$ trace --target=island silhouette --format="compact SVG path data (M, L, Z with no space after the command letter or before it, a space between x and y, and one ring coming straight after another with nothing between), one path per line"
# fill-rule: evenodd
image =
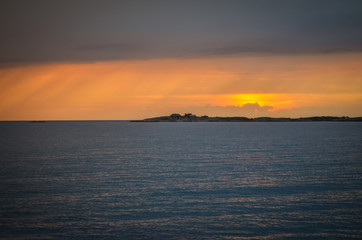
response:
M264 117L251 118L245 117L210 117L205 115L201 116L196 115L191 113L186 113L183 115L176 113L174 113L168 116L164 116L142 119L144 120L133 120L130 122L300 122L323 121L362 121L362 117L352 117L344 116L340 117L336 116L324 116L302 117L298 118L280 117L282 118Z

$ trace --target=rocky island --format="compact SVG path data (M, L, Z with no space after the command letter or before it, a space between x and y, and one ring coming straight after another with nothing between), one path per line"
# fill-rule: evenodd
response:
M175 113L168 116L164 116L149 118L142 120L133 120L130 122L300 122L323 121L362 121L362 117L355 117L351 118L346 116L341 117L329 116L320 116L300 118L283 118L261 117L254 118L240 117L210 117L205 115L203 116L197 116L193 114L189 113L183 115L177 114L179 113Z

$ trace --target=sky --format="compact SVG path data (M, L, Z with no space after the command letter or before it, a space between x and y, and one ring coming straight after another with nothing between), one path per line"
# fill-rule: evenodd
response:
M0 8L0 120L128 120L191 112L197 115L261 117L362 116L362 1L358 0L206 0L160 1L56 0L1 0Z

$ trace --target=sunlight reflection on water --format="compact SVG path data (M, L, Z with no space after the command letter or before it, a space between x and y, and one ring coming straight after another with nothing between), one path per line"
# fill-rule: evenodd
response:
M1 223L0 238L5 239L166 239L342 239L362 238L361 225L362 201L362 123L319 122L315 123L139 123L117 122L48 122L44 124L32 124L24 122L1 122L0 154L1 174L0 199Z

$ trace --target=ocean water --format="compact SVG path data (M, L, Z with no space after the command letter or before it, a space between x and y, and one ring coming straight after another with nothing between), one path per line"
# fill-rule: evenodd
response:
M18 122L0 122L0 239L362 239L362 122L212 123L135 123L118 121L52 122L40 123Z

